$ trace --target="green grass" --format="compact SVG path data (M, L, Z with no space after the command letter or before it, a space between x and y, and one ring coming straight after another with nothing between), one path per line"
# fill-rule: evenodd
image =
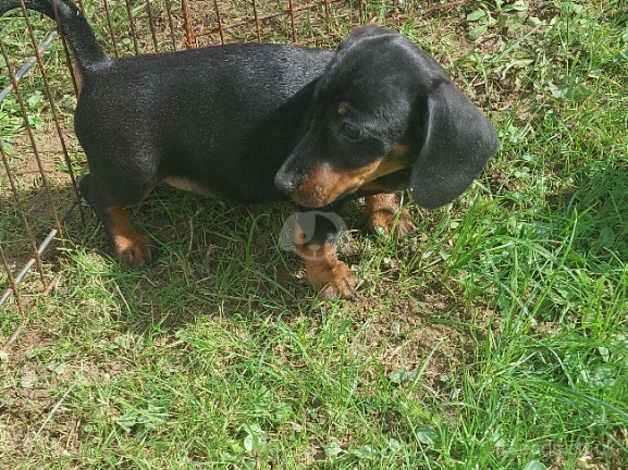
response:
M158 261L144 272L124 269L111 257L107 240L92 220L86 227L71 222L62 255L50 261L61 276L59 287L47 297L29 296L28 324L9 353L0 357L0 462L8 468L82 467L185 468L196 466L280 468L624 468L627 459L628 275L628 148L626 114L627 13L621 2L521 1L511 5L484 1L425 16L411 4L398 29L434 54L493 119L502 140L502 151L473 188L451 206L431 213L409 206L420 232L410 239L381 238L361 231L352 235L357 254L346 254L364 282L355 301L323 301L309 290L300 277L298 259L278 249L278 233L293 208L283 205L242 207L204 201L187 194L160 190L135 211L137 221L159 249ZM2 247L20 245L8 239L21 230L5 182L1 180ZM9 104L0 115L3 137L19 169L19 113ZM60 98L72 92L57 48L49 56L51 75ZM21 319L12 306L0 313L0 343L7 339ZM42 201L41 189L23 179L20 192L28 203ZM21 21L2 19L3 35L19 38ZM41 121L38 136L50 131L46 107L34 111ZM314 16L298 24L303 36L320 28ZM24 82L25 96L32 96L41 85L35 74ZM343 215L349 224L365 227L355 207ZM367 12L370 19L387 10L372 2ZM60 202L69 202L70 193L59 179ZM331 27L344 34L350 26L339 21ZM15 38L12 53L28 52ZM51 221L40 214L42 228Z

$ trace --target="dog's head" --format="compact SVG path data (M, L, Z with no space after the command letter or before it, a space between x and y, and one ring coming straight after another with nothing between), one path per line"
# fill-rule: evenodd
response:
M379 27L369 26L355 31L340 45L335 56L316 83L302 138L276 174L275 185L305 207L322 207L341 197L355 192L394 174L402 176L414 199L421 206L432 208L448 203L464 191L481 171L486 161L498 151L499 143L492 126L482 114L449 79L445 71L423 51L396 33Z

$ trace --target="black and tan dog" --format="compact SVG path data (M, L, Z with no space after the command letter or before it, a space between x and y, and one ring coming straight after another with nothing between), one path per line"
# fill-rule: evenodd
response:
M142 201L159 183L231 200L257 203L291 198L304 208L319 208L350 198L366 196L371 225L390 230L399 208L395 192L408 187L415 202L430 209L447 203L464 191L499 147L495 132L481 112L454 86L443 69L423 51L394 32L373 26L355 30L335 52L281 45L261 44L236 44L171 53L112 59L103 52L83 15L67 0L25 0L26 7L57 19L73 52L81 74L82 86L75 114L75 130L88 158L90 172L81 183L82 192L106 228L123 263L141 267L152 258L148 239L134 229L126 209ZM314 237L298 247L303 253L323 247L322 256L306 257L306 274L310 284L331 296L350 297L358 280L345 264L337 259L333 242L333 228L322 222L316 226ZM20 6L20 0L0 0L0 14ZM411 224L404 214L400 221L402 228Z

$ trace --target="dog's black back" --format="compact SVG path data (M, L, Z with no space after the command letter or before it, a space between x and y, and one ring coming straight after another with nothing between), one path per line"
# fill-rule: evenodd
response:
M200 49L165 55L148 55L112 61L106 66L86 76L76 112L76 132L88 156L92 173L101 177L118 179L121 173L133 180L128 183L133 192L150 190L150 186L167 177L191 178L211 191L235 200L260 202L283 197L273 186L273 176L298 139L298 126L310 99L311 87L305 86L319 75L331 58L331 52L280 45L239 44ZM136 194L129 194L130 199L137 199Z
M24 0L26 7L55 18L74 53L81 76L82 87L75 114L76 133L87 155L90 172L88 198L96 210L112 207L123 207L138 203L158 182L185 179L185 186L195 186L205 192L244 202L259 202L287 198L274 187L273 176L298 139L298 129L314 87L307 85L320 75L333 56L333 52L284 45L262 44L233 44L165 54L152 54L114 60L105 54L81 12L68 0ZM20 7L20 0L0 0L0 15L11 9Z

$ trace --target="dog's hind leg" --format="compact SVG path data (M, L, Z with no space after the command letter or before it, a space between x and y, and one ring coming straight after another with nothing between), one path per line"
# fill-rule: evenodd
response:
M113 243L115 252L122 263L135 267L142 267L152 260L151 248L148 237L138 232L131 221L127 208L140 203L155 185L150 178L146 183L138 181L136 177L132 180L122 177L115 181L96 178L94 174L88 174L81 179L80 187L81 193L93 209L96 215L105 228Z
M152 260L152 251L148 237L137 232L132 223L127 210L120 207L110 207L105 210L105 226L113 242L114 248L121 262L130 266L138 267L142 267Z

